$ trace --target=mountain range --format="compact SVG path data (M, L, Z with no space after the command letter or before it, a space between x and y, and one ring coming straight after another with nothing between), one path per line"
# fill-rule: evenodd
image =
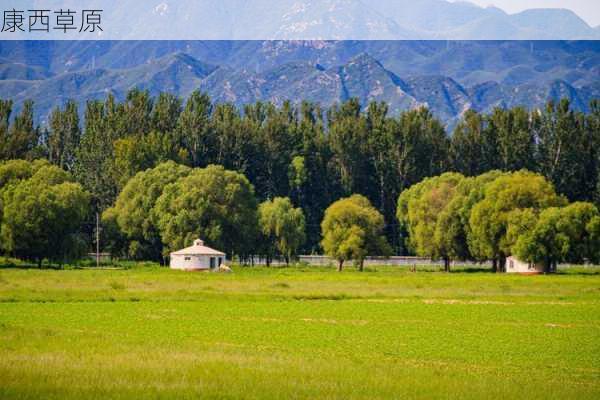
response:
M549 99L569 98L576 109L586 111L591 98L600 98L600 42L590 41L76 41L0 41L0 89L2 97L14 99L18 108L27 99L35 99L37 116L43 124L53 107L73 98L83 108L87 99L103 99L110 91L122 100L127 91L135 87L148 90L154 95L164 91L185 97L197 89L207 92L217 102L231 102L239 106L259 100L275 102L309 100L328 106L357 96L364 106L371 101L387 101L393 114L425 104L451 128L468 108L486 112L497 106L506 107L521 105L530 108L542 107Z
M73 40L86 37L118 40L369 40L587 40L600 39L600 29L591 27L578 15L567 9L530 9L517 14L511 14L492 6L484 8L465 1L450 2L445 0L221 0L122 0L109 2L98 0L86 0L85 7L103 9L104 32L96 32L101 36L85 34L67 36ZM19 0L19 9L81 9L81 0ZM65 39L64 32L55 31L36 34L28 33L3 37L23 39Z

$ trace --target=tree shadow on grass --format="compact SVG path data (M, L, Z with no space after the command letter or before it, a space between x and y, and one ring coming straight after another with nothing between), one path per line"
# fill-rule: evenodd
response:
M65 268L55 265L44 265L40 268L38 265L34 264L0 264L0 270L7 270L11 269L20 270L62 270Z
M32 263L11 258L0 257L0 269L13 269L30 270L28 269L37 270L59 270L64 269L58 265L55 265L47 263L42 263L41 269L37 263Z
M560 270L553 274L554 275L565 276L596 276L600 275L600 268L595 267L593 268L586 269L566 270Z

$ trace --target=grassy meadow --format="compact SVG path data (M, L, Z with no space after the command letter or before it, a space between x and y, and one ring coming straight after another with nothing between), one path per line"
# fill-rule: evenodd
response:
M350 269L340 274L330 268L299 267L270 269L236 267L233 274L184 273L148 265L122 270L69 269L65 270L43 270L19 268L0 268L0 399L174 398L255 399L521 398L534 399L600 399L600 269L572 269L554 276L506 276L478 270L465 270L447 274L431 270L413 273L403 268L370 268L362 274Z

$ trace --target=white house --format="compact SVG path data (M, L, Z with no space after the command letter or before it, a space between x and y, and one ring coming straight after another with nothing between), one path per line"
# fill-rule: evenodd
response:
M506 263L506 273L531 274L540 274L545 272L544 267L541 265L522 261L515 257L513 256L507 258Z
M177 251L170 254L170 268L172 269L193 271L210 270L217 270L225 260L225 253L219 251L206 246L202 240L196 239L193 246Z

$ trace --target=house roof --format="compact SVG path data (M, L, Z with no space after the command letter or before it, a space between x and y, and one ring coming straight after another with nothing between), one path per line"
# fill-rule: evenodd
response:
M190 247L185 248L175 252L171 253L171 255L199 255L220 256L225 256L225 253L219 251L206 246L204 246L204 242L200 239L194 240L194 245Z

